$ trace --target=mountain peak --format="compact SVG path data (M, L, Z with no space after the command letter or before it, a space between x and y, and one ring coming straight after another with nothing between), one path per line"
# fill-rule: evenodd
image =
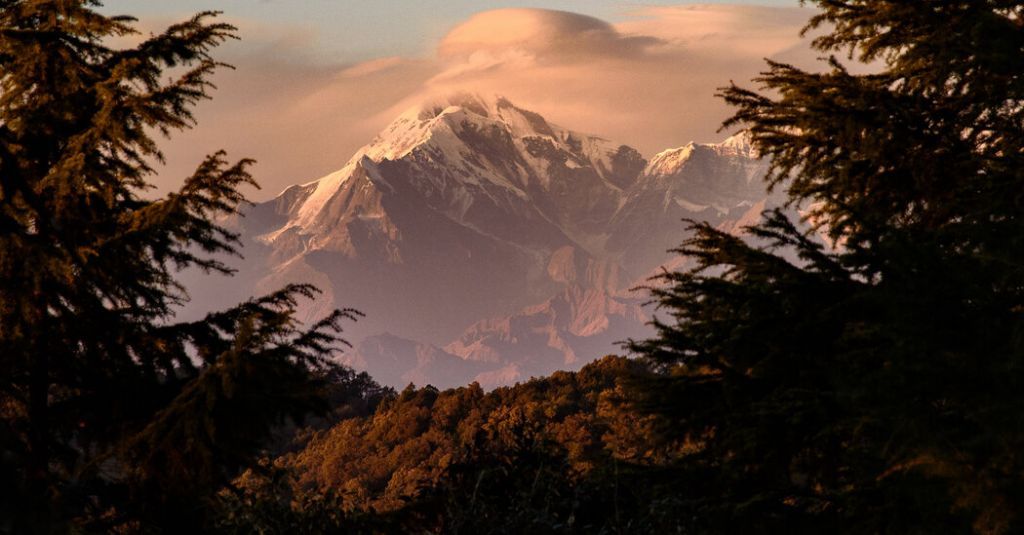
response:
M692 141L683 146L665 150L655 155L647 165L644 174L648 176L668 176L677 173L697 154L703 152L709 152L718 157L737 158L754 161L761 157L752 144L752 139L748 131L742 131L718 143L696 143Z
M720 154L730 156L735 156L757 160L761 155L754 147L752 143L752 137L749 131L744 130L728 138L724 141L716 145L720 149Z
M681 147L665 150L655 155L649 162L644 171L644 175L655 176L665 176L670 175L678 170L689 159L693 152L695 145L692 141Z
M404 258L402 247L416 247L402 240L401 224L394 222L413 205L425 207L433 214L482 239L527 245L542 256L559 247L574 243L591 252L601 249L605 236L602 225L620 205L623 192L635 183L646 162L635 149L556 126L537 113L521 108L502 95L487 96L465 92L436 97L408 109L352 156L342 169L296 189L288 200L276 203L284 210L278 227L260 236L265 244L288 241L287 252L303 254L308 251L330 249L354 257L369 254L396 262Z
M432 97L407 110L405 114L414 114L421 120L429 120L439 115L449 108L456 108L465 110L470 113L486 118L492 117L498 109L499 101L507 100L497 95L486 96L480 93L459 91Z
M455 92L441 96L436 96L406 110L377 137L380 142L417 137L405 135L409 132L422 133L436 127L466 121L479 124L499 124L507 128L512 137L522 138L535 136L557 138L556 130L563 130L548 123L541 115L518 106L506 97L501 95L484 95L479 93Z

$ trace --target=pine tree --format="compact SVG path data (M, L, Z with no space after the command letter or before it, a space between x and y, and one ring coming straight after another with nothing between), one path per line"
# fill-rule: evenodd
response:
M149 183L162 156L154 137L192 126L191 108L213 88L208 78L221 65L209 55L212 48L235 35L233 26L215 21L216 12L201 13L129 48L113 48L114 38L137 35L132 18L101 15L96 0L0 0L0 419L0 474L4 479L0 512L0 532L64 531L71 522L87 530L176 531L201 528L215 493L258 454L260 442L278 422L323 407L323 382L333 366L327 358L337 343L341 319L353 317L354 311L337 311L313 326L305 328L291 316L298 299L312 297L316 289L299 284L192 323L175 323L173 309L187 298L174 273L188 267L227 274L232 271L217 258L238 252L238 237L216 223L218 217L237 213L245 198L238 188L255 184L248 172L251 160L229 163L222 152L208 157L176 192L154 200Z
M833 56L820 73L772 62L758 81L764 94L732 85L721 94L738 112L725 126L744 126L771 165L770 185L786 190L792 207L807 211L808 231L776 210L749 231L759 246L701 224L678 251L696 260L695 269L663 275L652 293L671 319L656 323L657 337L631 345L661 371L661 379L643 389L647 406L667 416L665 432L695 446L680 468L689 474L679 492L689 504L685 510L710 530L933 533L948 532L1008 533L1024 530L1024 396L1024 179L1024 2L1000 0L817 0L820 10L808 26L825 32L812 43L825 54L846 53L849 61L874 62L872 74L854 74ZM836 247L827 247L814 237L825 233Z

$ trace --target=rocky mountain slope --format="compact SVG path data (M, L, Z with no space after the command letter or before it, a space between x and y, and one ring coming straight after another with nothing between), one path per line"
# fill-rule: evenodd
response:
M339 170L315 181L290 187L270 201L256 205L236 224L246 244L246 258L239 279L250 292L268 290L290 281L311 281L325 293L301 312L311 320L333 306L355 307L368 315L347 333L356 346L345 358L350 363L398 387L410 382L450 386L476 380L492 387L560 369L576 369L591 360L617 350L615 342L647 333L643 295L629 290L671 257L665 251L684 239L684 217L728 226L752 217L769 203L760 180L766 168L741 135L713 145L691 144L659 153L648 163L631 147L563 128L504 99L458 94L411 109L395 120Z

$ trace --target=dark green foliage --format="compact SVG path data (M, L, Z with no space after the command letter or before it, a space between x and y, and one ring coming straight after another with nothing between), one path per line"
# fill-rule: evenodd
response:
M648 407L665 416L664 432L699 446L681 467L696 484L684 499L708 531L779 532L1006 533L1024 530L1024 397L1024 116L1024 3L1004 1L823 1L811 25L829 31L814 43L823 52L848 50L852 58L879 62L876 74L854 75L833 59L825 72L813 73L774 62L758 81L771 97L733 86L722 93L739 111L726 125L743 124L772 165L771 183L786 190L793 205L809 209L809 222L838 245L829 249L775 211L750 230L761 248L701 224L679 252L697 260L694 270L663 275L654 295L672 320L658 323L659 337L632 345L662 371L662 377L643 389Z
M315 289L299 284L187 325L173 322L173 309L187 297L174 278L176 269L192 267L229 274L215 254L236 254L237 237L216 223L218 217L235 213L244 199L239 187L254 184L247 170L250 160L230 164L221 152L207 158L177 192L156 200L146 196L155 161L163 159L152 133L168 134L192 124L191 107L208 93L210 75L218 65L207 52L233 35L234 27L214 21L215 13L202 13L126 49L111 47L114 38L135 35L131 17L106 17L93 10L99 3L86 0L0 1L0 417L0 471L5 477L0 532L63 531L71 522L90 530L177 531L201 526L213 494L254 459L273 426L325 407L324 394L341 320L354 317L354 311L337 311L314 326L302 327L291 317L297 299L312 297Z

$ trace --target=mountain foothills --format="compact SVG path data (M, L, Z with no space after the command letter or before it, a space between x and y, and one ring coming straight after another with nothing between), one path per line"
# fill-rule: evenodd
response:
M232 222L244 235L246 257L237 291L252 292L300 281L314 283L325 292L299 313L310 320L342 304L367 313L350 334L357 343L345 361L396 387L413 382L444 387L472 382L491 387L580 366L598 356L619 350L615 342L650 334L644 296L632 290L672 258L668 250L679 244L684 217L730 228L753 222L770 203L762 181L766 168L744 135L732 137L720 144L691 144L657 154L649 163L633 148L558 126L502 97L454 94L405 111L336 172L310 183L291 187ZM198 281L192 294L225 300L223 288L207 290Z

